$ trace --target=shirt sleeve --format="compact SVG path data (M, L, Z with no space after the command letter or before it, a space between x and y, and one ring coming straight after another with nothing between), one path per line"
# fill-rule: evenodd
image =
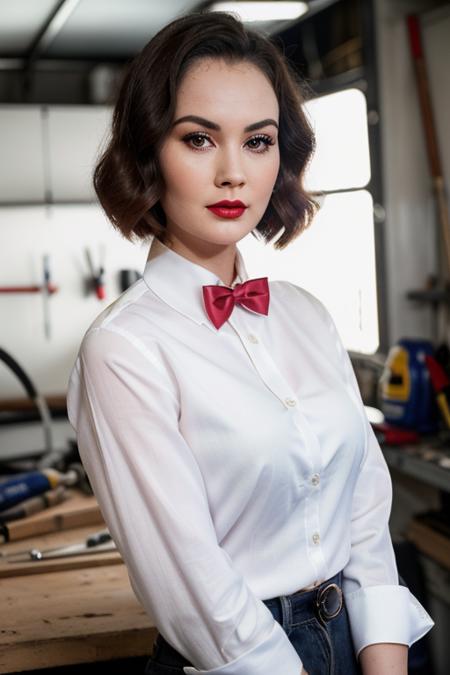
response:
M351 631L357 658L364 647L372 644L385 642L405 644L409 647L427 633L435 624L423 606L405 585L400 584L395 555L389 528L389 521L392 503L392 481L387 464L365 410L359 387L349 355L343 344L331 315L322 303L315 298L325 319L328 329L336 346L338 359L350 394L358 407L365 426L365 449L353 496L350 530L351 536L351 551L349 560L343 571L342 589L349 616Z
M67 399L69 421L76 432L80 456L107 525L126 566L131 585L138 599L165 639L195 667L183 667L185 674L238 675L272 675L282 669L284 675L300 675L302 662L284 630L261 599L255 596L225 550L219 545L210 511L202 473L190 447L179 430L180 406L176 382L157 356L157 348L150 350L132 335L102 327L93 329L84 336L77 360L70 376Z

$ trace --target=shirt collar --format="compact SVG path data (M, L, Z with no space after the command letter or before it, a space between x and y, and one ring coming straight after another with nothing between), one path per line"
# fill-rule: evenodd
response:
M152 240L146 264L144 269L143 278L147 286L166 303L177 311L193 320L197 323L206 325L216 333L215 327L211 323L204 307L202 285L226 285L216 274L204 267L187 259L162 243L155 235ZM237 273L231 285L232 289L237 283L242 283L249 279L241 252L236 245L236 269Z

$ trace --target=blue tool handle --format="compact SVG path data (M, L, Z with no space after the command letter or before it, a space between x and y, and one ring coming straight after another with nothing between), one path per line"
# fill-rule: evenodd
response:
M4 482L0 484L0 512L9 508L35 495L43 493L52 488L52 484L48 475L42 471L28 472L22 476Z

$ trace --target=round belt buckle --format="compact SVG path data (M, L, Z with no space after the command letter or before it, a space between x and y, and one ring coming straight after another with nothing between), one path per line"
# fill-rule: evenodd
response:
M316 601L317 612L320 618L324 623L338 615L342 608L343 604L343 596L342 589L335 583L329 584L319 592Z

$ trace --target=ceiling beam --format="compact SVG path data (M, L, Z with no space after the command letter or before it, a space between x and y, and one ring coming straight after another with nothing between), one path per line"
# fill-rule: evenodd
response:
M24 102L30 99L33 79L33 71L37 63L61 30L68 19L81 0L59 0L34 39L25 57L22 72L22 97Z
M25 58L26 69L31 69L36 61L43 55L57 36L81 0L59 0L36 36L31 45Z

